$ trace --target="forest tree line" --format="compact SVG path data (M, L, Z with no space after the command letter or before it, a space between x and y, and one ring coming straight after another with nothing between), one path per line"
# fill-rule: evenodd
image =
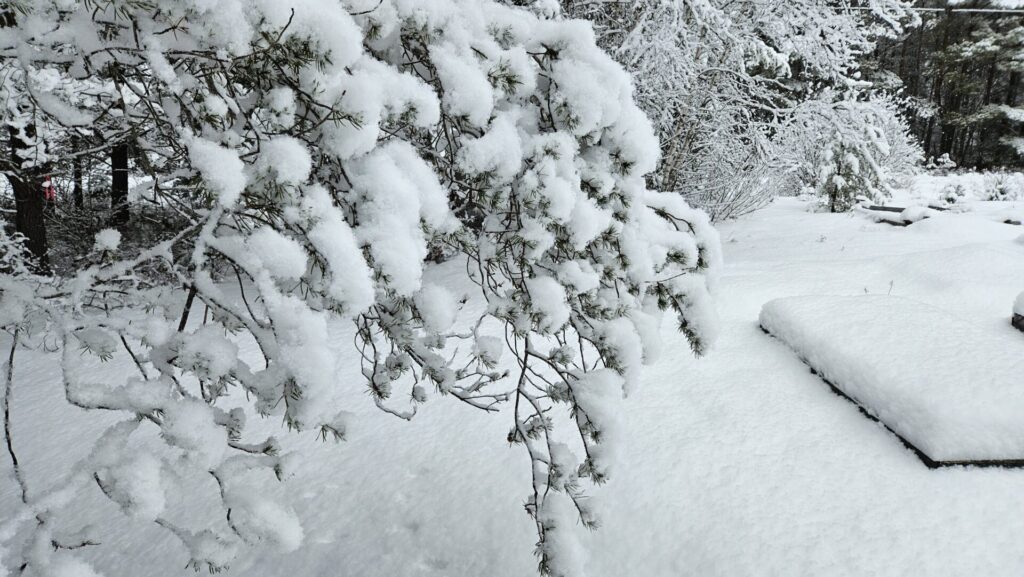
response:
M870 78L883 87L901 87L909 105L911 127L928 157L937 158L947 154L958 166L985 169L1021 166L1024 149L1021 130L1024 113L1021 75L1024 70L1024 14L1008 10L1002 11L990 1L969 1L950 7L944 1L926 0L916 4L923 8L944 8L940 11L920 11L921 24L896 37L879 40Z

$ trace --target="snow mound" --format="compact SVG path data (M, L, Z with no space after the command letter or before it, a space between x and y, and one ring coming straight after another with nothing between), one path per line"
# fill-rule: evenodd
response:
M812 369L936 463L1024 460L1024 343L972 325L937 308L899 297L869 295L865 296L819 296L791 297L770 301L761 308L760 326L794 350Z
M108 228L96 233L95 237L94 250L101 252L113 252L117 250L121 241L121 233L115 229Z
M933 216L938 212L933 209L918 205L906 207L900 214L900 218L903 222L910 223L914 223Z

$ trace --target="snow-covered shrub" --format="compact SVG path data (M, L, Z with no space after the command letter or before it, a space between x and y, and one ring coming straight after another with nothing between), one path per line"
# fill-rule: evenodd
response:
M728 0L641 0L634 2L593 2L585 0L561 0L568 14L593 20L598 27L601 43L637 78L637 100L652 119L661 138L662 160L650 183L660 190L678 192L719 220L751 211L767 203L775 194L791 192L792 172L778 171L790 143L776 138L803 101L814 98L817 86L860 86L857 57L870 51L877 36L901 31L903 24L916 18L903 0L876 0L850 11L848 2L749 0L739 3ZM906 156L899 152L891 160L901 163Z
M828 211L837 212L848 210L861 200L876 201L888 197L893 186L906 183L921 159L920 149L909 137L905 123L898 115L892 100L885 98L870 98L862 100L839 97L827 90L818 98L803 103L777 137L783 152L780 170L795 174L800 185L815 191Z
M925 196L933 194L938 188L940 197L943 201L950 204L964 200L997 201L1018 200L1024 198L1024 174L1015 172L953 172L937 176L933 176L914 183L913 190L918 195Z
M935 173L944 175L951 171L957 167L956 163L951 159L948 153L943 153L939 158L929 158L925 167L928 170Z
M23 239L18 235L11 236L7 232L5 226L0 226L0 272L11 277L22 277L30 274L32 269L31 256L24 244Z
M966 195L966 189L961 183L950 183L943 187L940 192L940 200L944 203L950 205L955 204L963 199Z
M100 234L80 273L43 297L51 331L61 345L66 399L80 408L124 412L131 418L111 428L64 484L68 493L96 486L130 516L155 522L183 542L195 568L221 569L248 545L293 550L303 535L294 514L254 478L287 478L289 465L274 437L254 440L245 423L254 415L274 415L291 429L343 440L350 425L340 396L356 375L380 410L407 420L432 398L447 397L488 412L513 402L508 439L529 454L532 483L526 507L536 526L541 572L574 576L582 571L574 525L594 526L598 518L583 490L614 475L619 439L616 404L637 385L642 364L655 360L661 315L671 310L696 353L704 351L715 333L706 280L719 263L718 239L705 214L689 207L679 195L647 190L644 177L657 167L659 144L649 121L633 101L631 78L596 45L591 27L481 0L294 0L289 2L177 0L79 3L42 0L20 13L33 24L10 31L5 40L38 57L6 61L8 66L38 66L59 75L95 75L100 85L117 87L86 106L54 93L36 114L80 120L136 138L153 177L154 202L181 212L186 221L174 237L127 256L108 233ZM188 526L161 513L187 474L211 479L227 524ZM475 318L464 312L456 288L424 284L425 261L435 246L466 260L466 277L487 305ZM21 522L39 516L22 562L45 570L51 531L71 523L45 501L25 498ZM336 363L329 325L340 320L353 322L362 365L354 376ZM119 358L137 370L120 382L98 381L82 366L81 353L100 359ZM144 458L118 450L141 438L140 429L152 429ZM193 300L211 311L204 327L189 322ZM240 355L238 342L250 340L259 347L257 359ZM503 336L510 346L503 364L495 336ZM246 408L221 408L228 396ZM114 104L126 111L107 118Z
M984 191L982 199L990 201L1005 201L1016 200L1024 198L1024 174L1017 172L1012 173L1000 172L993 172L983 174L984 184Z
M983 200L987 195L988 183L984 174L978 172L944 173L940 171L938 176L933 176L931 170L928 175L914 182L912 189L914 194L920 196L929 196L934 194L935 190L939 190L941 198L951 203L953 198L959 201Z
M40 333L45 328L45 317L39 314L39 310L43 304L39 299L39 287L48 280L37 275L36 263L21 237L8 235L4 227L0 225L0 329L13 334L20 332L34 334Z

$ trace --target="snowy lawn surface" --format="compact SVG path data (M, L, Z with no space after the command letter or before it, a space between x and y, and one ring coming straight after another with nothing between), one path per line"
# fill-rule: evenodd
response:
M1024 339L1009 339L1000 331L983 330L943 310L908 299L883 295L790 297L767 302L759 316L762 327L792 348L809 366L922 452L936 462L1024 460Z
M875 223L855 214L830 215L808 212L808 202L782 198L768 208L721 226L727 264L716 293L723 326L718 344L706 358L694 359L684 338L665 326L668 337L660 362L647 370L642 386L624 403L624 433L629 441L617 474L600 492L603 527L585 538L590 575L611 577L746 576L1018 576L1024 573L1024 470L959 468L929 470L888 432L824 386L785 345L761 332L757 318L763 303L786 296L889 294L927 303L976 326L992 338L1022 339L1008 322L1015 298L1024 287L1024 245L1015 240L1024 230L975 214L940 214L904 228ZM343 381L353 421L348 442L321 445L313 436L282 436L284 448L304 453L296 475L280 489L292 501L305 528L303 545L290 554L263 553L242 557L226 575L253 577L379 576L522 577L534 574L534 528L522 508L529 489L526 454L505 442L512 415L480 413L453 401L433 400L409 423L381 414L362 390ZM94 416L68 406L54 411L46 401L61 393L56 355L21 352L18 357L13 405L13 434L31 487L38 492L88 449L101 427ZM109 577L184 576L186 555L180 544L154 525L127 518L98 491L72 508L100 512L102 546L82 550ZM359 370L348 325L331 327L341 368ZM208 519L217 509L199 499L168 504L177 519ZM0 458L0 517L18 500L8 461ZM131 371L130 360L117 359L94 369L99 377ZM281 430L279 421L268 421L252 433ZM440 269L434 281L452 278Z

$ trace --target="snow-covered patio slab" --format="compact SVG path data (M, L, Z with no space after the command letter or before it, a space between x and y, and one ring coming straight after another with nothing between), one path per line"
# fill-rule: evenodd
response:
M928 465L1024 466L1024 342L985 330L928 305L898 297L867 295L863 296L810 296L782 298L765 303L760 314L761 327L796 352L798 356L839 394L847 398L894 433Z

